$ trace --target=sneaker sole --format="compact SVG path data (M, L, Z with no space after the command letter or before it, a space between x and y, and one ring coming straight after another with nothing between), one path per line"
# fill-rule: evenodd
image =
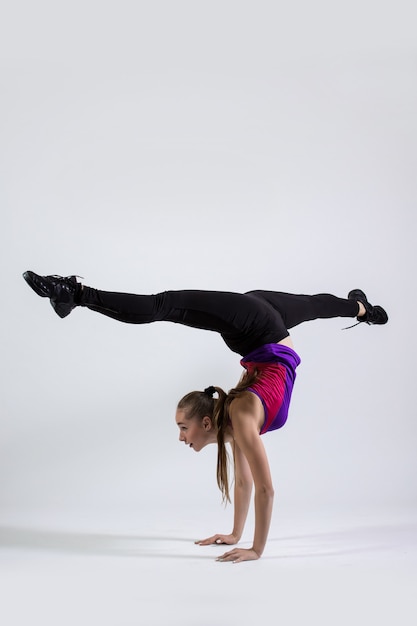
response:
M377 305L376 305L372 307L374 308L373 309L378 311L381 316L381 321L375 322L371 322L371 324L375 325L375 324L379 325L383 325L387 323L389 318L386 312L381 306Z
M58 316L62 319L68 316L75 307L71 305L67 305L62 303L58 303L52 300L50 300L51 305Z

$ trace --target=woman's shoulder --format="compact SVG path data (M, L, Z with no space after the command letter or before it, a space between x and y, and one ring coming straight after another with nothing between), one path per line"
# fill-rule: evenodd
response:
M257 425L263 423L265 417L263 404L258 396L252 392L246 390L239 393L231 402L229 408L229 414L231 421L241 418L245 417L253 418Z
M245 389L239 392L233 399L230 404L230 407L240 408L248 406L249 407L255 404L257 397L254 393Z

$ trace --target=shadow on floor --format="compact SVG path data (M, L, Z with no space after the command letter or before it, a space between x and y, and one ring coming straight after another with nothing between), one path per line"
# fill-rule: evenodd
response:
M193 545L193 540L187 537L126 535L118 534L55 530L17 527L0 527L0 549L18 549L60 552L75 554L118 556L142 556L170 558L213 558L211 557L187 555L187 546ZM182 554L173 554L173 545L178 547L183 544ZM165 544L165 551L160 544Z
M194 539L187 537L130 535L41 529L20 527L5 526L0 528L0 549L18 549L89 555L103 555L107 556L191 559L213 559L214 555L210 548L224 550L227 546L209 546L209 551L197 555L190 552L194 547ZM269 538L268 543L269 549L265 558L276 558L285 559L329 557L349 554L390 550L406 550L417 545L417 524L406 524L356 527L330 532L322 532L289 536L278 538ZM249 544L241 543L242 547L249 547ZM273 554L278 547L279 554Z

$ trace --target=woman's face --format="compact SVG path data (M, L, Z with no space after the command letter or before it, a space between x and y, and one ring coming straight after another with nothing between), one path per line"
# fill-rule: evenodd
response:
M176 414L176 422L180 430L179 439L198 453L203 448L210 443L214 443L217 441L213 426L212 421L207 415L202 419L195 417L189 418L183 409L177 409Z

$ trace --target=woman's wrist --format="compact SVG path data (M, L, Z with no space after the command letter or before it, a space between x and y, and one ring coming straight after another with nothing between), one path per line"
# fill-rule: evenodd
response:
M251 550L255 552L258 556L260 558L263 552L263 548L257 547L253 545L251 548Z

